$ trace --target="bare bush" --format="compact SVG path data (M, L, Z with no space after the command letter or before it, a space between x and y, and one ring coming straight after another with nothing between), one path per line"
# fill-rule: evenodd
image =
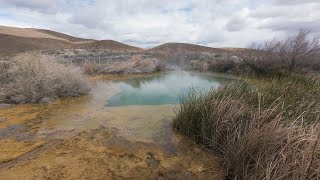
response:
M208 69L209 71L220 72L229 72L233 71L236 65L235 61L232 59L221 59L223 60L219 60L211 61L208 65Z
M83 67L83 69L85 73L85 74L92 75L96 74L98 70L97 64L95 62L91 62L89 63L85 63Z
M207 61L199 60L191 60L190 63L190 67L192 70L203 71L201 72L205 71L208 71L208 63Z
M238 56L242 59L244 64L251 68L254 73L260 75L277 73L283 71L288 71L290 72L302 68L307 68L312 69L320 66L320 48L319 37L316 36L310 39L310 32L305 30L300 30L297 34L289 37L282 41L276 40L268 41L262 44L252 43L248 49L239 51Z
M98 71L99 74L126 74L145 73L151 73L157 71L163 67L158 61L157 59L152 59L146 58L146 59L138 55L137 55L126 61L117 62L113 62L103 65L104 67L99 70Z
M9 80L9 75L10 71L9 73L10 63L7 61L0 61L0 84L7 83Z
M27 53L21 54L13 58L13 64L10 69L12 78L12 81L6 86L6 90L7 101L14 103L28 103L26 102L37 103L47 101L58 98L73 96L78 96L84 94L88 92L90 88L89 83L87 77L83 75L81 69L71 66L67 66L59 63L47 56L42 55L36 52Z

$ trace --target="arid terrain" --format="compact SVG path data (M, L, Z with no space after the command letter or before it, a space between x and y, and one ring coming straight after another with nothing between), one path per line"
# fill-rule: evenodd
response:
M185 43L166 43L147 49L126 44L113 40L100 40L80 38L49 30L0 26L0 180L5 179L218 179L320 179L320 167L319 95L320 87L320 39L309 31L301 29L295 34L282 39L275 39L258 44L254 42L249 48L217 48Z

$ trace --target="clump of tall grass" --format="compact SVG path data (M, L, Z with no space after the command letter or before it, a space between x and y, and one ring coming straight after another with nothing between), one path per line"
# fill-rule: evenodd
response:
M72 66L68 66L61 64L49 57L36 52L30 52L18 55L12 59L12 63L9 70L9 77L10 81L5 86L5 91L6 101L10 103L36 103L47 102L57 98L59 98L82 95L88 92L90 88L89 83L87 78L80 69Z
M320 127L319 123L320 111L320 97L319 99L320 86L319 82L299 77L289 77L282 79L272 79L266 80L253 86L246 85L238 86L230 85L204 93L198 93L191 91L188 97L181 100L181 104L174 120L174 126L177 131L190 137L196 142L216 151L222 154L227 172L234 179L320 179Z

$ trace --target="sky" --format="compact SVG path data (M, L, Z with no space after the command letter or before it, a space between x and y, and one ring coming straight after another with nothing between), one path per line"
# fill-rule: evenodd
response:
M268 40L275 37L282 38L292 34L302 28L310 30L315 34L320 34L320 0L0 0L0 25L22 27L48 29L68 34L76 37L89 38L100 40L105 39L110 39L145 48L151 47L168 42L175 42L190 43L215 47L245 47L252 42L258 42Z

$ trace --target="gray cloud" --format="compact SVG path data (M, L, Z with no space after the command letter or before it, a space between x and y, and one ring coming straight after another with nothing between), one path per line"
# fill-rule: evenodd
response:
M11 5L15 6L19 8L26 8L35 9L48 8L53 6L57 4L63 2L60 0L0 0L0 3L7 4L7 5Z
M318 0L274 0L272 1L276 4L285 5L298 5L303 4L316 3L320 3Z
M306 0L302 1L294 0L261 0L257 1L247 0L229 0L225 1L213 0L134 0L80 0L82 1L70 0L0 0L0 24L4 25L50 29L76 36L99 39L112 39L135 45L146 47L154 46L166 42L179 42L194 43L213 46L237 46L242 47L247 45L251 41L261 40L263 38L270 38L275 35L290 33L294 30L305 27L315 31L319 32L320 3L316 0Z
M229 31L239 31L246 27L247 25L246 19L236 17L231 19L230 19L226 25L225 24L225 28Z
M297 32L300 28L309 30L314 33L320 33L320 20L319 18L316 22L314 21L282 21L274 22L264 25L263 25L259 28L266 28L270 29L274 31L282 31L293 32L291 33Z

